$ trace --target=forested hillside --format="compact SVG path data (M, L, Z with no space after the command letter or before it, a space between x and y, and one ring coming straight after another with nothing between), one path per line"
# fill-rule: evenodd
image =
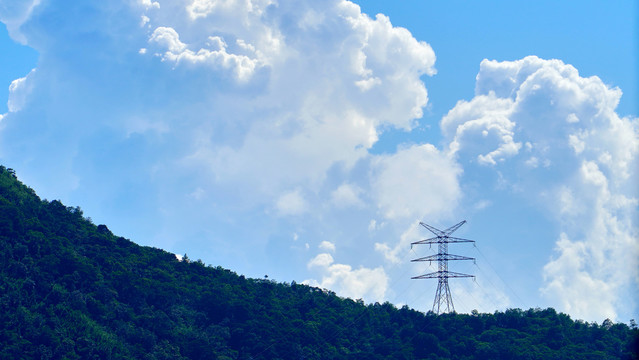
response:
M382 359L637 359L638 331L635 324L612 323L608 319L600 324L577 321L552 309L509 310L492 314L450 314L438 316L388 304L368 304L338 297L332 292L294 283L286 284L260 279L249 279L228 270L185 258L179 262L174 254L156 248L144 247L112 234L105 225L95 225L84 217L80 208L68 207L57 201L42 201L32 190L18 181L13 171L0 166L0 359Z

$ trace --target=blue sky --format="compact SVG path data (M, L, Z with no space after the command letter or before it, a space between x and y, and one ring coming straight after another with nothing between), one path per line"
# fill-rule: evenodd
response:
M436 270L425 263L410 263L410 259L434 253L425 246L410 248L410 243L430 236L419 220L444 229L464 219L469 221L455 234L476 240L478 245L452 244L449 252L477 258L477 262L451 262L450 270L477 275L477 280L450 279L456 310L463 312L551 306L576 318L600 322L606 318L627 322L639 315L636 300L639 282L637 159L639 153L637 3L632 1L563 3L376 1L195 0L186 2L145 0L79 4L50 0L0 1L0 161L44 197L80 207L97 223L106 223L115 234L254 277L306 283L330 289L343 296L408 305L423 311L431 308L437 281L409 280L413 276Z

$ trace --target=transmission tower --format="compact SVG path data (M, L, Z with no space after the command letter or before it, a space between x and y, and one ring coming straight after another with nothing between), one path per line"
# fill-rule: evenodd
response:
M448 261L453 260L471 260L475 261L475 258L468 257L450 254L448 252L448 243L457 243L476 242L472 240L465 239L449 236L466 222L465 220L443 231L422 222L419 223L436 236L431 238L411 243L411 250L414 245L423 244L438 244L438 253L434 255L424 257L411 260L413 262L429 261L427 262L438 261L438 271L414 277L410 279L438 279L438 285L433 305L432 311L438 314L445 312L455 312L451 294L448 283L448 278L458 278L475 277L471 275L453 272L448 271Z

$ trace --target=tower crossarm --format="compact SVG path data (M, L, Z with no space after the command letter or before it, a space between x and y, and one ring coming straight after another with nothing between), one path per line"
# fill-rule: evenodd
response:
M420 222L420 226L421 225L430 231L430 232L439 237L442 236L447 236L451 234L464 224L467 222L464 220L444 230L440 230L432 226L422 222Z
M447 237L447 242L452 243L463 243L470 242L475 243L475 241L473 240L461 238L455 237Z
M475 242L474 240L464 239L463 238L451 237L445 236L447 237L436 237L425 239L411 243L411 249L413 245L424 244L429 244L450 243L458 243Z
M451 234L467 222L464 220L454 225L443 231L447 235L449 235Z
M424 257L411 260L411 262L426 261L453 260L477 260L474 258L451 254L434 254L436 255L432 255Z
M420 221L420 225L424 227L430 231L432 233L438 237L445 236L446 234L445 232L434 227L425 223L421 222Z
M414 242L411 243L411 247L412 249L413 245L422 244L437 244L442 237L432 237L434 238L430 238L421 240Z
M438 271L436 272L430 273L417 276L413 277L410 278L413 279L423 279L444 278L475 278L475 276L473 275L466 274L447 271Z

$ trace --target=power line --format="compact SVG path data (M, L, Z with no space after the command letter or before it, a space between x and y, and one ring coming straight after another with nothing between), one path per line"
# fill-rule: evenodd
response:
M485 262L486 262L502 283L506 285L506 286L511 292L519 301L519 302L523 307L524 305L525 307L524 302L521 298L508 283L501 276L492 265L488 258L486 256L476 245L475 247L478 252L483 258Z

